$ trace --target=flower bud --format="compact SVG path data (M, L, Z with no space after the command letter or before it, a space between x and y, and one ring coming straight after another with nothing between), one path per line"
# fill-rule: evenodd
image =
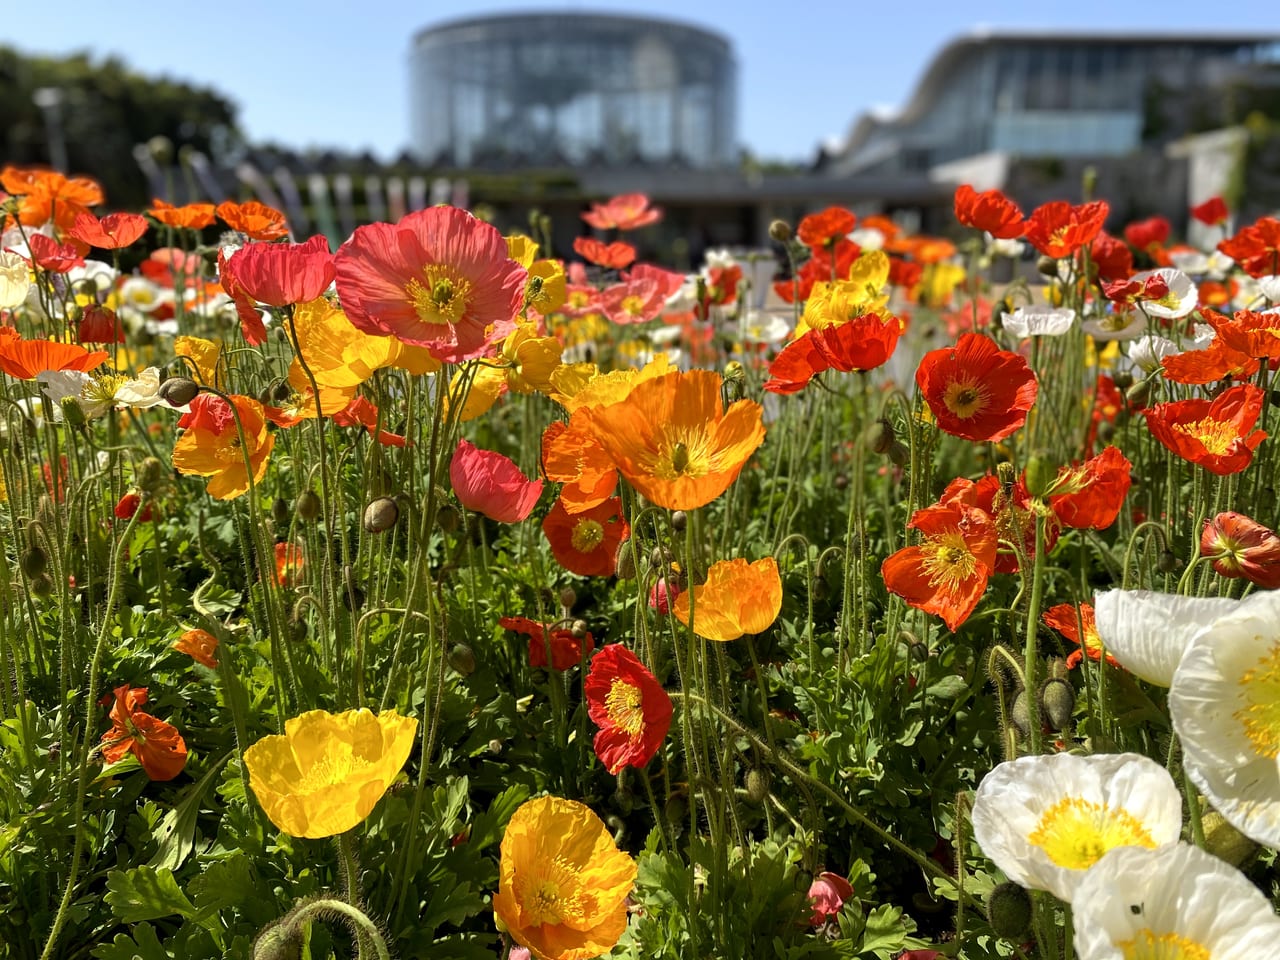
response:
M792 231L790 225L781 219L775 219L770 224L768 230L770 238L776 242L781 243L786 243L792 238Z
M1116 430L1114 424L1109 421L1103 420L1098 424L1097 431L1097 436L1100 441L1105 444L1109 443L1114 439Z
M636 570L633 546L630 540L625 540L620 543L617 556L616 575L621 579L633 579L636 575Z
M876 454L887 454L895 441L896 436L892 426L888 420L882 418L877 420L866 429L864 436L867 446Z
M1165 549L1160 554L1157 560L1157 568L1161 573L1168 574L1177 573L1181 568L1181 564L1177 557L1172 551Z
M269 388L269 396L271 401L271 405L277 406L281 406L287 403L293 397L296 392L291 384L284 380L273 381Z
M456 643L451 648L448 657L449 665L458 673L464 677L470 676L475 671L477 663L474 651L469 645L462 643Z
M569 611L573 608L577 601L577 597L576 592L572 586L567 585L562 587L559 593L559 600L561 605L564 610Z
M1032 903L1028 892L1018 884L1007 881L996 886L987 897L986 911L988 922L995 933L1002 938L1014 942L1020 942L1025 936L1030 927L1032 916Z
M887 452L888 458L895 466L904 467L910 462L910 449L905 444L895 439L891 444Z
M296 616L288 622L288 635L290 640L294 643L300 643L306 639L308 631L307 621L300 616Z
M284 529L288 527L292 516L288 501L283 498L278 497L273 500L271 511L271 518L277 529Z
M1147 380L1136 382L1125 391L1125 396L1130 406L1141 408L1147 406L1150 399L1152 387L1151 381Z
M21 569L28 579L34 579L44 573L47 567L47 556L44 550L37 544L33 543L21 554L20 561Z
M671 514L671 521L673 529L678 533L682 533L686 529L687 523L687 515L685 511L677 510Z
M311 522L317 519L321 511L321 501L319 497L314 491L308 489L301 492L295 502L294 509L298 518L306 522Z
M52 595L54 588L54 582L51 576L47 572L43 572L30 579L29 588L32 594L41 598L46 598Z
M1029 493L1038 498L1043 498L1057 476L1057 472L1045 457L1037 454L1029 458L1025 469L1026 486Z
M84 410L77 397L69 396L62 398L59 405L65 422L72 427L82 427L87 423Z
M1046 255L1041 255L1037 260L1036 268L1041 275L1055 279L1058 275L1058 270L1057 261L1053 258Z
M1118 370L1113 372L1112 377L1112 381L1117 388L1122 391L1127 390L1133 383L1133 377L1131 372L1127 370Z
M461 514L459 510L451 504L441 504L437 511L436 518L437 523L444 532L449 533L455 532L458 528L461 522Z
M759 768L752 768L747 771L745 778L745 790L748 801L755 805L762 805L768 797L771 785L771 778L767 770Z
M163 382L158 389L158 396L172 407L180 407L189 404L199 392L200 388L196 382L186 377L171 377Z
M584 639L588 634L588 624L584 621L579 619L572 622L570 632L575 639Z
M395 526L399 515L399 508L395 500L389 497L380 497L370 502L365 508L362 521L363 529L367 532L376 534L385 532Z
M301 960L305 938L301 926L292 922L287 916L285 919L262 930L254 944L253 951L253 960Z
M165 483L167 479L167 474L165 466L162 461L155 457L146 457L140 463L135 473L135 482L139 489L148 494L155 495Z
M1025 739L1030 736L1030 716L1028 698L1025 690L1020 690L1014 701L1010 714L1009 721Z
M1040 701L1042 713L1053 730L1062 731L1070 727L1076 700L1076 694L1071 684L1063 679L1051 677L1040 687Z

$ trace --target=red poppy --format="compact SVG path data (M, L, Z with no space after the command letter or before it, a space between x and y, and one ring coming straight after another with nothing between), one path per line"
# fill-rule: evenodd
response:
M180 284L186 287L196 287L204 283L203 276L203 260L200 255L188 252L176 247L166 247L154 251L138 266L143 275L154 282L170 288L176 288Z
M284 213L276 209L256 201L248 201L244 203L225 201L216 207L216 215L233 230L242 234L252 240L267 241L279 239L288 235L289 227Z
M378 407L364 397L358 396L353 398L345 408L332 415L333 422L340 426L359 426L365 428L369 435L374 437L384 446L404 447L407 441L404 436L378 428Z
M923 278L923 265L914 261L903 259L899 257L891 257L888 281L891 286L909 290L917 286Z
M113 509L113 514L117 519L130 520L137 514L142 501L141 495L135 491L130 491L122 496ZM138 517L139 522L146 522L152 520L152 509L149 503Z
M927 352L917 369L916 381L941 430L956 436L981 442L1003 440L1022 427L1037 395L1037 381L1026 360L1016 353L1000 350L993 340L980 334L965 333L954 347Z
M1028 219L1024 237L1042 253L1057 260L1072 255L1080 248L1091 243L1101 230L1109 212L1109 205L1104 201L1094 201L1078 206L1073 206L1065 201L1052 201L1037 208Z
M233 300L241 326L242 336L248 345L257 346L266 342L267 332L263 318L253 299L234 274L228 267L229 260L223 250L219 250L217 256L219 281L224 290Z
M815 252L828 250L853 230L856 224L856 216L850 211L840 207L832 206L820 212L805 216L798 225L796 235L799 240Z
M1045 493L1048 504L1063 525L1075 529L1105 529L1115 522L1131 483L1132 464L1117 447L1108 446L1098 455L1079 465L1062 468Z
M86 250L76 242L62 244L43 234L35 233L28 235L27 239L31 262L41 269L54 273L65 273L74 268L84 266L84 254Z
M173 649L189 655L197 662L212 669L217 669L218 663L214 655L218 646L218 641L216 637L205 630L197 628L185 631L178 640L172 644Z
M90 304L84 308L82 316L77 326L77 340L81 343L125 343L123 327L114 311L107 307L96 304Z
M1218 336L1226 346L1251 358L1280 358L1280 313L1239 310L1229 317L1213 311L1204 311L1204 317L1214 328Z
M622 504L620 498L614 497L590 509L571 514L558 499L543 521L542 528L557 561L569 572L583 576L612 576L615 571L620 544L629 536L630 528L621 514Z
M1261 217L1253 224L1242 228L1232 237L1219 242L1217 249L1238 262L1243 270L1251 276L1257 278L1271 275L1280 274L1280 220L1270 217Z
M769 367L770 379L764 385L764 390L782 394L794 393L806 386L811 378L827 369L849 372L871 370L885 363L895 350L902 326L892 315L886 320L875 314L864 314L847 322L810 330L783 349Z
M104 350L90 352L81 346L49 340L23 340L14 328L0 328L0 371L16 379L33 380L41 373L48 371L73 370L87 372L97 367L110 358Z
M275 562L274 581L276 585L292 589L298 586L301 581L305 567L305 557L302 547L297 544L289 542L277 542L274 547Z
M663 212L661 208L651 207L649 198L641 192L616 196L605 203L592 203L591 211L580 214L581 218L592 227L602 230L615 229L622 231L632 230L656 223L662 218Z
M977 509L990 517L995 526L998 542L993 572L1015 574L1020 571L1019 553L1007 544L1021 543L1023 556L1034 558L1036 551L1035 505L1025 486L1025 479L1020 477L1007 494L998 477L988 473L976 482L963 478L955 478L945 489L939 499L940 505ZM1059 536L1059 526L1055 523L1047 523L1043 532L1045 552L1052 550Z
M1090 261L1096 266L1099 281L1116 281L1128 278L1134 272L1133 255L1128 245L1104 231L1100 231L1090 245Z
M592 237L576 237L573 243L573 250L589 262L608 269L623 269L634 262L636 255L635 247L620 241L606 244Z
M522 617L504 617L499 620L501 626L527 637L530 667L545 669L548 665L548 646L550 650L550 666L557 671L563 671L582 662L584 656L589 656L594 649L594 640L590 632L585 632L581 638L575 636L571 629L561 626L552 626L549 633L546 626L528 618Z
M601 648L592 660L590 669L583 685L590 719L600 728L594 739L595 753L610 774L615 775L628 766L643 768L658 751L669 730L673 709L670 697L641 661L622 644L610 644Z
M781 280L773 282L773 291L786 303L802 302L809 299L815 284L821 282L830 282L833 278L833 269L830 256L813 256L802 264L791 279ZM834 276L848 277L850 269L860 253L860 248L854 243L840 243L836 249L836 260ZM892 281L892 260L891 262L891 283Z
M514 523L522 521L530 515L541 493L543 484L541 480L529 480L510 459L496 452L480 449L464 439L459 441L450 463L450 478L456 496L463 506L499 522Z
M1216 475L1229 475L1242 471L1252 462L1254 449L1268 436L1263 430L1251 431L1262 410L1266 392L1246 382L1230 388L1211 401L1199 398L1159 404L1146 412L1148 427L1159 442L1177 455L1190 462L1200 464Z
M1200 542L1201 555L1212 559L1214 569L1221 575L1228 578L1243 578L1266 589L1280 589L1280 537L1274 531L1242 514L1224 511L1205 523Z
M220 260L220 274L224 288L230 293L231 287L237 286L256 301L277 307L312 301L320 297L334 280L335 269L325 236L317 235L300 244L252 243L242 247L224 261Z
M1206 349L1190 350L1166 357L1162 361L1163 372L1166 378L1174 382L1196 385L1208 384L1229 378L1247 379L1259 370L1259 361L1230 347L1221 337L1215 337Z
M815 877L808 891L808 897L813 909L809 921L811 925L816 927L837 916L841 912L844 902L853 898L855 894L854 888L845 877L824 870Z
M1078 610L1074 604L1064 603L1048 608L1042 615L1042 623L1051 628L1057 630L1067 639L1080 647L1068 655L1065 665L1070 669L1077 667L1086 654L1091 660L1100 661L1103 655L1103 644L1096 627L1095 610L1091 604L1080 604ZM1108 654L1105 660L1113 667L1120 668L1120 664Z
M960 224L984 231L999 239L1013 239L1022 236L1025 226L1023 215L1017 205L996 188L978 193L967 183L957 188L954 199L954 212Z
M923 533L924 540L920 545L902 548L882 563L881 574L889 591L901 597L911 606L940 616L950 630L955 631L975 609L985 590L996 559L997 535L991 518L983 511L952 503L935 505L915 512L908 526Z
M137 758L151 780L165 781L174 779L183 769L187 758L187 750L184 740L175 727L138 709L148 701L147 688L134 688L124 685L114 689L112 708L109 715L113 725L102 737L101 753L107 763L116 763L131 751Z
M144 216L132 213L115 213L106 215L100 219L89 211L78 213L68 235L92 247L113 250L127 247L136 241L147 231L148 224Z
M1190 213L1193 218L1202 223L1209 226L1224 226L1230 215L1228 207L1222 197L1216 196L1200 204L1191 207Z
M1157 273L1153 273L1142 279L1133 278L1102 282L1102 288L1105 296L1111 301L1130 305L1145 301L1159 301L1169 294L1168 284L1164 277Z
M1171 224L1167 219L1161 216L1155 216L1147 219L1126 225L1124 232L1125 240L1136 249L1143 252L1151 253L1153 249L1164 245L1168 239L1171 231Z
M162 224L170 227L197 230L210 226L215 221L215 206L211 203L191 203L178 207L158 198L153 200L152 205L147 211L148 215Z
M741 268L736 265L726 267L712 267L707 272L704 297L701 305L704 318L707 309L712 305L725 306L735 303L743 274Z

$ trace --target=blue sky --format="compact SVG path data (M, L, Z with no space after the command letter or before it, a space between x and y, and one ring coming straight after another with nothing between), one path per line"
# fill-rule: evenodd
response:
M76 0L52 13L40 4L5 3L0 40L28 53L65 54L84 50L118 55L139 72L166 75L216 88L239 105L241 125L253 141L273 140L290 146L327 145L364 149L389 158L405 145L408 135L408 55L410 38L418 29L446 19L502 11L558 9L664 16L703 25L727 35L734 45L739 71L739 141L764 158L810 159L821 141L844 133L864 109L903 104L929 61L946 41L980 26L1077 31L1239 32L1280 34L1280 9L1270 0L1208 4L1198 0L1119 4L1112 0L964 2L939 0L799 0L789 3L754 0L644 0L557 3L553 0L503 0L494 4L444 0L361 0L357 2L273 0L221 0L200 4L128 0Z

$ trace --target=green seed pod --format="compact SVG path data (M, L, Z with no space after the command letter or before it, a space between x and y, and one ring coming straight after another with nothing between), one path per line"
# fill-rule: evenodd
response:
M1046 255L1041 255L1037 260L1036 265L1036 269L1043 276L1051 278L1057 278L1058 274L1058 266L1056 260Z
M864 438L868 448L877 454L883 455L889 453L890 449L897 438L894 429L888 420L881 418L872 423L865 431Z
M767 798L771 785L771 777L767 770L759 768L752 768L747 771L745 778L745 790L748 801L754 805L762 805Z
M62 397L59 404L64 420L68 425L78 428L85 426L87 422L84 410L78 398L73 396Z
M900 441L896 440L890 446L887 454L889 459L895 466L902 467L907 466L910 461L910 449Z
M271 518L277 529L287 529L291 519L292 513L288 501L283 498L278 497L273 500L271 508Z
M1043 457L1039 455L1033 455L1028 460L1025 473L1027 490L1035 497L1042 499L1057 476L1057 470Z
M38 544L32 543L22 554L20 558L21 569L28 579L34 579L44 574L47 567L47 556L44 550Z
M1177 557L1172 551L1165 549L1160 554L1157 561L1157 568L1161 573L1170 574L1178 572L1181 568L1181 564Z
M1136 382L1125 391L1126 398L1130 405L1136 407L1146 407L1150 399L1152 388L1151 381L1147 380Z
M1040 702L1042 713L1054 731L1062 731L1068 728L1071 723L1076 699L1074 688L1067 680L1051 677L1040 687Z
M158 396L172 407L180 407L189 404L200 391L200 387L195 381L185 377L171 377L163 382L158 389Z
M1032 916L1032 904L1029 893L1016 883L1007 881L995 887L987 897L986 911L988 922L995 933L1002 938L1014 942L1020 942L1030 928Z
M636 571L633 548L630 540L623 540L619 546L616 568L616 575L621 579L633 579L636 575Z
M313 491L309 489L301 492L297 498L294 507L297 517L301 520L308 522L314 521L319 517L322 505L319 496Z
M1021 690L1015 699L1010 714L1010 721L1024 739L1030 736L1030 718L1028 698L1025 690Z
M576 639L584 639L588 633L588 624L584 621L580 619L573 621L570 630L571 635Z
M475 671L477 664L475 653L469 645L462 643L457 643L452 646L448 655L448 661L451 667L463 677L469 676Z
M790 225L781 219L775 219L770 223L768 232L771 239L779 243L786 243L791 239L792 233Z
M672 527L678 534L685 531L687 524L687 515L685 511L678 510L672 513L671 518Z
M263 929L254 944L253 953L253 960L300 960L303 952L304 938L302 928L286 918Z
M395 526L399 516L399 508L395 500L389 497L380 497L370 502L364 510L362 524L366 532L377 534L385 532Z
M1116 370L1112 375L1112 380L1117 389L1123 391L1128 389L1133 383L1133 377L1131 372L1127 370Z
M135 482L140 490L154 496L165 484L168 478L166 468L162 461L155 457L146 457L140 463L135 473Z

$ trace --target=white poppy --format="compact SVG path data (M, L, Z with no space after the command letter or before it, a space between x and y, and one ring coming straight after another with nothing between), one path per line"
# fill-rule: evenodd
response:
M1083 332L1090 335L1097 341L1119 341L1136 339L1147 332L1147 319L1138 311L1125 310L1106 314L1100 317L1084 321L1081 326Z
M1193 639L1175 673L1168 700L1170 716L1182 744L1186 772L1216 810L1239 831L1259 843L1280 849L1280 680L1280 591L1261 591L1238 602Z
M1034 336L1059 336L1069 332L1075 320L1076 314L1072 308L1058 308L1042 306L1026 306L1019 308L1012 313L1004 316L1001 321L1004 329L1015 337L1022 338Z
M854 243L863 251L873 251L883 249L886 239L884 233L875 227L862 227L854 230L848 235L848 239Z
M70 370L44 371L38 374L36 378L48 400L45 409L52 422L58 423L63 421L62 402L68 398L79 400L82 391L93 378L86 372ZM86 417L98 414L91 414L86 410Z
M790 315L785 316L760 310L751 310L746 313L742 322L742 340L749 344L760 344L769 345L781 343L791 332Z
M1154 847L1177 840L1182 826L1181 793L1166 770L1156 762L1138 754L1078 756L1065 754L1029 756L1000 764L981 781L972 810L973 835L984 852L1011 880L1025 887L1047 891L1070 903L1085 872L1108 850L1122 846Z
M5 251L0 253L0 309L11 309L20 305L25 301L32 286L30 270L25 260L18 254Z
M1257 280L1258 289L1268 302L1273 304L1280 302L1280 275L1272 275L1259 278Z
M1192 845L1177 843L1151 850L1129 847L1113 850L1101 858L1080 883L1073 905L1074 946L1079 960L1208 960L1212 958L1280 958L1280 922L1263 893L1235 868Z
M1176 344L1167 338L1157 335L1146 335L1132 342L1129 347L1128 354L1133 363L1147 374L1154 373L1162 367L1163 359L1180 352Z
M707 250L704 256L705 268L708 270L715 268L728 269L738 264L737 260L727 247L726 248L716 249Z
M104 294L110 291L119 274L110 264L101 261L91 260L86 260L83 265L71 268L65 275L67 284L78 292L82 292L85 281L91 282L97 294Z
M159 393L160 380L158 368L148 367L135 379L112 373L92 375L78 371L47 371L39 374L37 378L50 402L50 413L55 422L62 420L61 405L67 397L74 397L79 403L86 418L91 419L105 415L112 408L148 409L162 403Z
M1175 268L1161 268L1156 270L1137 272L1130 278L1131 282L1143 283L1150 277L1157 276L1164 280L1169 290L1164 297L1157 300L1143 300L1140 307L1150 316L1168 319L1177 319L1185 316L1197 307L1198 299L1198 288L1187 274Z
M1198 598L1140 590L1111 590L1098 593L1094 600L1096 627L1100 638L1109 654L1134 675L1156 685L1169 687L1183 655L1194 637L1237 606L1238 602L1229 598Z
M1022 256L1026 246L1023 242L1017 239L1004 239L991 237L988 233L987 252L990 257L1003 257L1009 259L1016 259Z

